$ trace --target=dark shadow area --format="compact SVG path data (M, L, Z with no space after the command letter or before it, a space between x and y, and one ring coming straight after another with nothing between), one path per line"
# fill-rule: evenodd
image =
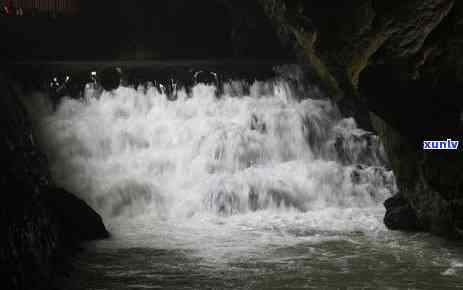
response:
M167 1L90 1L79 2L80 9L73 15L45 15L14 17L0 17L0 24L3 43L0 53L0 57L5 60L85 60L146 59L214 59L229 58L272 59L291 58L291 54L281 47L271 26L257 3L244 1L233 2L216 0L196 1L179 0Z

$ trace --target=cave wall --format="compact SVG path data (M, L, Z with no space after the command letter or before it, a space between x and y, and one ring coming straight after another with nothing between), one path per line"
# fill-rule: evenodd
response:
M0 142L1 169L2 207L0 214L0 260L1 270L0 283L3 289L55 289L60 279L69 269L69 257L79 249L79 244L84 241L109 237L101 217L86 204L73 195L55 186L50 175L46 158L40 151L34 137L32 126L27 113L19 98L21 91L20 85L0 71L0 115L1 133L2 138Z
M374 130L381 136L398 181L399 194L385 203L387 210L385 222L390 229L423 230L447 237L461 239L463 235L463 163L462 146L456 151L423 151L423 140L463 140L463 100L462 96L463 72L463 2L450 0L413 0L399 1L362 0L338 2L334 0L308 1L259 0L262 6L280 37L281 42L294 50L301 61L311 68L311 74L337 101L344 114L354 116L363 128Z
M37 150L31 129L31 125L26 117L26 114L18 99L14 97L13 90L3 75L0 75L1 108L2 127L0 149L2 158L1 163L2 173L1 177L2 197L1 224L2 236L0 248L0 256L2 267L2 288L7 289L32 289L39 288L38 285L44 289L51 285L53 273L53 261L57 258L58 244L58 234L51 222L51 216L40 200L41 188L50 184L50 178L44 156Z

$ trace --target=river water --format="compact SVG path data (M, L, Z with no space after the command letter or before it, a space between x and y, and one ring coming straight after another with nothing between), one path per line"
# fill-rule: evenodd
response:
M396 192L396 185L378 138L371 133L358 129L353 119L342 119L335 105L313 93L313 98L301 98L286 81L276 79L263 82L256 82L247 90L240 81L229 81L218 94L216 86L198 84L188 91L177 90L174 98L150 83L137 87L121 87L113 92L100 92L89 84L82 99L63 98L55 110L43 95L37 94L28 99L40 141L50 161L52 175L57 183L85 200L102 215L112 235L110 239L85 244L85 250L76 257L75 268L67 282L67 289L397 289L442 289L463 288L463 250L458 245L422 234L408 234L388 231L382 222L385 211L382 202Z

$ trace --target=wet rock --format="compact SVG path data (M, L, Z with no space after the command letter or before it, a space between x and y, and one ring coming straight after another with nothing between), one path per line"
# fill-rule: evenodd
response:
M0 262L3 271L0 277L0 283L4 289L47 289L53 279L55 266L54 261L60 243L47 210L40 199L40 185L49 183L50 179L45 158L40 152L35 144L30 123L25 111L12 87L12 81L0 72L0 123L1 121L0 132L2 136L0 140L0 169L1 173L0 184L2 191L2 209L0 215Z
M277 189L269 189L267 194L270 198L270 199L277 207L281 207L281 206L294 208L302 212L306 212L305 204L300 200L296 198L288 191L281 190Z
M387 42L382 49L388 56L398 58L408 57L415 54L420 50L428 36L450 12L454 5L454 1L444 0L414 0L401 2L398 6L387 1L377 1L376 6L378 13L378 22L380 22L388 38Z
M120 86L121 82L122 71L118 68L113 67L109 67L104 69L99 73L99 82L103 88L107 91L111 91L116 89Z
M0 73L0 123L0 132L2 136L0 140L0 168L1 172L0 185L4 193L2 199L3 206L0 215L0 263L2 267L2 275L0 275L0 283L3 289L53 289L54 281L67 269L69 253L76 249L78 241L108 236L98 215L76 198L67 194L61 194L61 190L53 188L53 183L51 179L46 158L40 151L35 140L30 120L17 95L13 89L13 80Z
M267 132L267 127L265 122L264 122L260 119L254 114L252 114L251 119L251 123L250 127L252 131L253 130L260 132L262 134L266 134Z
M414 211L405 199L399 195L395 195L384 202L384 206L386 207L386 213L384 218L384 222L387 228L394 230L418 231L423 229Z
M460 150L453 152L423 152L422 140L461 140L462 125L461 121L463 82L462 32L463 28L463 2L448 0L409 0L398 3L387 1L358 0L341 3L335 0L315 1L259 0L260 4L273 24L282 42L293 48L303 63L310 67L315 81L338 102L341 113L345 116L354 116L361 128L375 131L379 134L397 181L397 186L403 202L398 205L389 201L385 222L390 228L415 230L419 228L445 237L462 238L463 210L462 179L463 158ZM365 154L358 154L359 158L370 155L372 140L365 139ZM343 139L337 139L334 146L344 157ZM312 26L308 27L295 19L308 18ZM363 143L363 138L353 142ZM329 19L339 19L335 23Z
M46 207L49 208L54 222L59 226L61 238L72 243L78 243L84 241L106 238L110 236L104 225L101 216L82 200L61 188L45 188L42 198Z
M398 189L402 197L410 207L392 202L386 203L387 211L385 221L399 229L408 230L410 223L414 225L414 215L418 220L421 228L434 234L453 239L462 239L461 228L463 217L463 205L461 192L463 176L462 177L463 160L461 150L449 152L440 151L428 152L422 150L422 143L417 140L415 135L425 129L417 126L414 133L402 128L398 130L393 128L372 112L373 123L379 132L383 141L397 180ZM412 220L412 222L404 218L395 218L393 217L408 217ZM458 139L456 135L451 136L451 130L448 135Z
M199 84L200 83L208 85L213 85L218 87L218 77L216 73L215 72L199 70L200 71L196 71L193 75L193 80L195 84Z

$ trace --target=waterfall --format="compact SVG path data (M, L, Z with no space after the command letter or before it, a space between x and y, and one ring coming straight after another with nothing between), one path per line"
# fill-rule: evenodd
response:
M359 223L362 215L368 215L370 208L382 212L382 202L396 190L392 172L387 169L383 150L377 136L358 128L352 118L342 118L335 105L326 99L300 97L285 80L274 80L253 83L248 90L242 89L245 85L236 80L224 83L220 91L215 86L198 83L191 90L177 89L174 99L151 83L136 87L121 87L114 91L99 93L88 85L82 99L62 98L55 110L47 109L47 102L36 94L32 112L36 122L40 142L50 161L52 174L57 184L76 194L88 202L108 220L115 218L129 219L144 216L151 220L186 220L205 215L225 218L262 212L306 216L311 216L309 224L316 228L331 229L342 213L347 213L352 225ZM375 213L374 227L381 227L381 214Z

